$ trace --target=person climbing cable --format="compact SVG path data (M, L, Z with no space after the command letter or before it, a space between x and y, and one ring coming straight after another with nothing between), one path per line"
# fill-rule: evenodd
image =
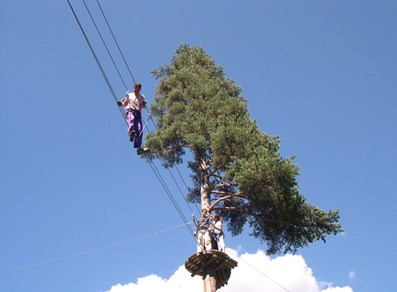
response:
M197 252L199 252L207 250L207 251L212 249L211 238L210 231L212 227L211 221L211 217L207 209L202 209L202 211L201 218L197 220L193 217L197 230L196 229L197 241Z
M134 148L137 148L137 154L140 155L149 151L149 148L142 148L142 143L143 129L142 122L141 109L146 107L146 98L141 92L142 87L140 83L136 82L133 86L134 90L132 93L128 92L126 94L120 101L117 101L117 105L125 107L125 114L128 127L128 133L131 142L134 142Z

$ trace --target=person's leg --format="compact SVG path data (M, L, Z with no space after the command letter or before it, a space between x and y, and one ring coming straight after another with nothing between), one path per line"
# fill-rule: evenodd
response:
M143 133L142 132L142 121L140 112L134 112L134 129L136 134L134 144L134 148L141 148L142 142Z
M132 112L128 111L126 114L126 120L128 128L128 133L131 143L134 139L135 134L134 121L134 116Z
M225 248L224 235L220 235L218 238L218 249L221 251L225 252Z
M204 238L205 250L212 250L211 236L210 235L209 231L206 231L204 235Z
M197 231L197 253L202 252L204 250L203 237L204 237L202 232L201 231Z

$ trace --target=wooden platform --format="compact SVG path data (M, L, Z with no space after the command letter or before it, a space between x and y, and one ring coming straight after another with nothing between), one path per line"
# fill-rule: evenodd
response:
M194 254L187 259L185 263L185 268L190 272L192 277L198 275L204 279L207 275L209 275L216 277L217 289L227 284L231 274L231 270L237 266L237 262L229 257L226 253L216 250L212 250L210 251L206 251Z

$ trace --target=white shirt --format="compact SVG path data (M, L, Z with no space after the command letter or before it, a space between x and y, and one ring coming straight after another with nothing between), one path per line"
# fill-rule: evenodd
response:
M146 99L144 95L140 93L137 95L133 92L131 92L127 94L129 95L124 96L122 100L120 101L122 105L126 107L126 109L132 109L140 111L144 107L146 107Z

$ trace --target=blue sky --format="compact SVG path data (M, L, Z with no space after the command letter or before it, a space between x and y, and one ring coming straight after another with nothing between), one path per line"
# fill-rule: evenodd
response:
M295 155L300 168L299 183L309 202L323 209L339 209L345 234L327 238L327 243L316 243L298 251L296 256L265 257L262 252L267 247L249 236L249 230L235 238L226 233L226 245L239 256L239 271L233 271L230 283L223 291L239 291L248 287L247 277L257 275L259 291L287 291L320 291L390 291L397 258L394 247L396 240L395 228L397 101L397 4L394 0L324 0L184 1L180 0L102 1L101 3L135 78L143 84L142 91L151 103L157 82L149 72L161 65L169 63L177 47L182 44L202 47L242 89L253 119L262 131L282 137L281 152L284 157ZM148 164L137 156L129 143L125 127L111 94L89 50L66 1L0 0L0 192L0 291L95 291L147 291L156 283L158 289L175 291L171 279L179 283L181 291L203 291L199 279L188 277L180 267L195 250L195 242ZM71 1L117 94L121 97L126 92L93 27L81 0ZM132 84L103 23L96 1L86 0L121 68L123 76ZM156 163L187 218L191 215L170 175ZM186 182L190 183L188 170L182 164L179 169ZM245 270L247 257L252 257L255 269Z

